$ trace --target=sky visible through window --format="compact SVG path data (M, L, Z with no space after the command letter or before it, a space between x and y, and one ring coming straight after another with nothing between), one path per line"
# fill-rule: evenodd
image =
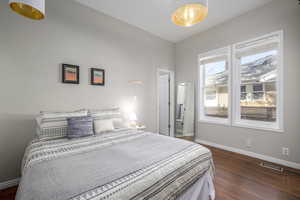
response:
M277 55L277 50L272 50L270 51L269 51L261 53L248 56L242 57L241 60L241 65L244 65L255 61L265 57L273 55Z
M218 73L220 73L226 71L226 62L225 60L223 61L215 62L207 64L205 64L205 75L208 76L214 75Z
M205 75L208 76L214 75L222 72L226 71L226 61L224 60L222 61L205 64ZM277 50L272 50L270 51L269 51L261 53L248 56L242 57L241 60L241 64L244 65L255 61L265 57L273 55L277 55Z

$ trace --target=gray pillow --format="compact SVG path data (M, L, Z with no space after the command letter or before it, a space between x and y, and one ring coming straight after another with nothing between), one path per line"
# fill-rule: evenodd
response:
M75 117L67 118L67 125L68 123L67 132L67 137L70 139L74 138L78 138L87 136L91 136L94 135L93 130L93 118L89 116L84 116L86 117Z

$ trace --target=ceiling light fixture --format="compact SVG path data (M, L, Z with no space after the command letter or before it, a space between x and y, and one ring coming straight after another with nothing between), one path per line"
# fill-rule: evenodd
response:
M173 12L172 17L172 22L175 24L179 26L188 27L198 23L202 21L207 17L208 13L208 0L176 0L176 10Z
M12 10L21 15L34 20L40 20L45 18L45 0L9 0L9 4Z

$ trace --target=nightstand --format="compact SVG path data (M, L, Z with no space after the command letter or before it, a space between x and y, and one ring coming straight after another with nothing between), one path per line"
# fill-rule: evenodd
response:
M140 131L145 131L146 127L145 125L137 125L135 128Z

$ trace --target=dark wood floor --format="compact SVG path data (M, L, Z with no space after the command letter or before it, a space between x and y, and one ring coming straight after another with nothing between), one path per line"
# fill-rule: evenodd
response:
M192 136L175 136L176 138L181 139L187 140L190 141L194 141L194 137Z
M17 190L17 187L14 187L4 190L1 191L0 189L0 200L13 200L15 199L15 195Z
M213 156L216 168L215 185L217 193L217 200L289 200L300 200L300 175L287 171L281 173L266 169L259 166L260 161L246 156L214 148L209 147L213 153Z
M245 156L214 148L209 147L213 153L216 170L215 180L214 180L216 188L217 196L216 200L296 200L296 199L300 200L300 175L295 174L290 172L278 173L268 169L263 168L258 165L258 160ZM14 200L17 187L14 187L0 192L0 200Z

